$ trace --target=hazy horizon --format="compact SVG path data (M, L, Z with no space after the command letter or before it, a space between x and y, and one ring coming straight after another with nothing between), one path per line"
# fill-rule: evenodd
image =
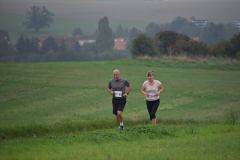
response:
M152 22L165 23L172 21L176 17L181 16L187 18L194 16L199 19L207 19L210 21L217 23L228 23L234 20L239 20L240 10L240 0L203 0L199 2L198 0L67 0L69 1L61 0L20 0L22 1L15 0L1 0L0 4L0 8L1 12L25 14L26 10L32 6L37 5L41 6L44 5L50 10L54 12L56 16L63 16L68 18L72 18L81 20L85 20L86 18L90 20L95 20L100 18L104 16L108 16L110 20L118 21L124 21L139 20Z

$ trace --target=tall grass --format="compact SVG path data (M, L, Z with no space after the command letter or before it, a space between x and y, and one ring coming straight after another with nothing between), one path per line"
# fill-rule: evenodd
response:
M195 61L186 63L170 59L160 60L126 60L91 62L62 62L28 63L0 63L0 151L1 159L86 159L153 159L223 159L234 160L238 158L240 145L239 140L240 87L240 64L219 63L215 61ZM113 68L120 68L123 78L127 78L134 88L130 94L124 112L125 130L119 131L115 125L115 118L112 114L111 103L111 97L106 90L108 82L112 77ZM141 83L145 80L145 75L148 70L154 70L155 78L160 80L166 89L161 96L161 103L157 113L158 125L154 126L149 125L149 119L146 108L145 101L140 92Z
M42 137L38 137L14 139L0 142L0 149L1 158L6 159L90 159L117 159L137 159L141 160L148 159L177 159L175 160L186 159L196 160L203 159L223 159L234 160L239 157L239 150L240 144L238 140L240 133L239 126L234 126L230 127L227 125L217 124L215 125L196 125L193 127L189 127L185 125L160 125L153 127L149 125L138 125L121 131L114 129L109 129L90 131L82 133L76 133L60 135L51 135Z
M95 127L102 128L110 126L114 126L114 117L111 112L111 99L106 90L108 81L112 78L112 69L119 68L122 72L122 77L127 78L133 86L133 91L129 96L126 108L124 113L124 117L128 124L147 122L148 118L144 99L140 93L140 87L145 78L146 71L150 70L154 70L155 74L155 78L160 80L165 85L165 91L161 96L161 104L157 116L160 121L165 122L189 121L196 122L222 122L226 121L226 114L230 109L235 113L239 113L240 95L239 83L240 75L238 64L233 65L213 63L201 63L197 62L185 63L177 61L158 60L154 61L150 60L121 60L117 61L87 62L60 62L38 63L12 63L0 64L0 123L1 134L6 137L16 132L16 135L41 134L45 132L66 132L76 130L88 130ZM234 123L239 123L239 117L234 115Z

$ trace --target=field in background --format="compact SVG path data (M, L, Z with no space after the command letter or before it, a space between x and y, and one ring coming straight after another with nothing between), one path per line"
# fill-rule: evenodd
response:
M240 65L213 61L182 61L166 59L162 60L127 60L92 62L59 62L37 63L0 63L0 155L6 159L129 159L238 159L240 144L238 140L240 136L239 118L240 114ZM129 96L127 105L124 114L126 129L121 132L115 127L114 117L111 112L111 98L106 89L108 81L112 78L112 71L116 67L122 71L122 77L128 79L133 86L133 91ZM155 78L160 80L165 85L165 90L161 97L161 105L157 113L160 124L153 128L149 123L144 99L140 93L140 86L145 79L145 75L148 70L154 70Z

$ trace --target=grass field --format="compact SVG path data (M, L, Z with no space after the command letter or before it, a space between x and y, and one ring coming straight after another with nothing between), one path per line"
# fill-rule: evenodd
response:
M162 60L127 60L92 62L59 62L37 63L0 63L0 151L1 159L133 159L230 159L234 160L240 158L240 141L240 129L239 124L240 118L240 63L232 64L215 61L201 61L187 62L164 59ZM108 82L112 77L113 68L119 68L122 72L122 77L127 78L133 86L133 90L129 96L124 114L126 129L120 132L115 126L115 119L111 112L111 98L106 90ZM140 93L140 86L145 79L145 75L148 70L154 70L155 78L160 80L165 85L165 90L161 97L161 104L157 114L159 121L158 125L154 127L150 125L144 99Z

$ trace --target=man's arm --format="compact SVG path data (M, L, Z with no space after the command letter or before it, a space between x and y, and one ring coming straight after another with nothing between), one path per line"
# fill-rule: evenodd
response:
M132 90L132 87L130 83L129 86L128 85L127 90L125 94L124 95L125 97L129 95L129 94Z
M110 82L109 81L108 88L107 89L110 94L113 95L113 93Z

